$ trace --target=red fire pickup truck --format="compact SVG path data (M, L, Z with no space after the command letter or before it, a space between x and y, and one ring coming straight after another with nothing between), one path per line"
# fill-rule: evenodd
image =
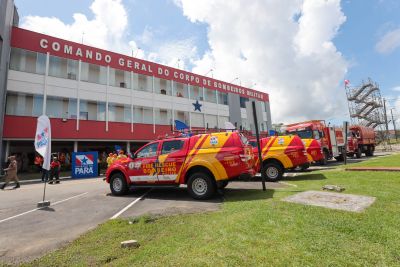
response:
M178 186L182 184L187 184L187 188L191 196L196 199L206 199L211 197L218 188L224 188L232 179L242 176L252 177L255 173L253 169L254 161L252 147L247 144L247 140L242 134L235 132L222 132L218 133L202 134L187 137L179 137L153 141L139 149L132 158L117 161L106 170L106 180L110 185L111 192L115 195L122 195L127 193L130 187Z

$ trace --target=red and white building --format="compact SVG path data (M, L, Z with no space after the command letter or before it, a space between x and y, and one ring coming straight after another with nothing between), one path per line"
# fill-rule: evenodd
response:
M50 117L52 128L52 151L67 151L112 150L116 144L127 150L133 150L141 144L171 132L171 128L174 120L182 120L192 128L224 128L225 122L229 121L244 129L250 129L252 122L248 119L249 103L255 101L261 130L268 131L271 126L271 120L268 94L233 84L159 64L34 32L13 26L11 32L9 65L6 78L6 99L2 140L4 154L27 153L30 159L34 154L33 144L37 117L44 113Z

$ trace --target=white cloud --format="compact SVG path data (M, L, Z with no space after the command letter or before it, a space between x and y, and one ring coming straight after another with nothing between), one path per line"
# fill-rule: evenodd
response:
M346 19L340 7L340 0L288 0L276 1L272 0L236 1L212 0L195 1L187 0L174 0L191 22L207 23L208 29L208 39L210 50L205 53L201 59L193 61L194 65L193 71L202 74L206 73L210 68L214 68L214 77L229 81L239 76L243 85L257 84L257 88L270 94L273 122L288 122L307 119L320 119L336 117L342 117L347 111L347 105L342 84L349 64L335 46L332 41Z
M82 13L74 13L72 24L67 24L55 17L25 16L22 20L21 27L38 32L81 43L83 37L83 43L89 45L108 50L134 56L139 58L146 59L177 67L176 61L180 59L180 68L182 68L190 62L191 58L197 58L197 48L195 47L193 39L174 40L164 43L159 43L155 44L153 40L154 34L151 28L145 27L141 35L137 36L135 40L128 40L128 19L127 10L121 0L94 0L90 6L94 19L90 19ZM151 51L144 51L142 45L150 47Z
M388 54L400 47L400 27L396 29L388 32L377 42L376 47L375 47L378 52L384 54Z
M394 87L390 90L400 92L400 86L395 86L397 87Z

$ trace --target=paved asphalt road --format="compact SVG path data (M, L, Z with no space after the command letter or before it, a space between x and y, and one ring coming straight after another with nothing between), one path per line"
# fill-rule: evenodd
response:
M48 185L46 199L51 201L51 207L43 209L36 209L36 203L42 200L43 184L23 184L20 189L0 191L0 262L17 262L31 260L63 245L114 216L126 218L138 216L145 214L156 214L167 215L171 214L201 212L218 210L223 200L223 196L218 196L208 201L196 201L191 198L184 187L177 188L147 189L132 192L128 195L123 197L115 197L110 194L109 186L100 177L95 179L73 180L68 179L57 185ZM237 191L247 194L256 189L261 189L261 182L231 182L225 191L225 195ZM285 186L277 183L268 183L266 188L275 188ZM321 168L328 169L337 164L332 162L330 165ZM300 173L288 173L287 176L298 176ZM322 169L317 166L310 169ZM289 185L291 178L286 178ZM354 159L350 162L360 161ZM139 198L145 194L143 198Z
M37 202L42 201L43 184L27 184L16 190L9 188L0 192L0 262L17 262L31 260L63 245L114 216L126 218L148 214L156 214L167 215L171 214L201 212L218 210L223 199L221 195L209 201L196 201L191 198L184 187L179 188L145 189L135 191L124 197L115 197L110 194L109 186L100 177L95 179L73 180L66 180L57 185L47 185L46 200L50 200L52 206L42 209L36 209ZM234 182L225 191L240 189L245 193L255 189L260 190L262 185L258 182ZM269 183L268 187L282 187L282 185ZM143 198L139 198L145 194Z

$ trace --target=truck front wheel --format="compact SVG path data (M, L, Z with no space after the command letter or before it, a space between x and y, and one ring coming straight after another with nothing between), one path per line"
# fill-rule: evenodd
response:
M274 182L276 182L282 178L283 174L283 169L279 164L272 162L265 164L263 170L267 181Z
M117 174L113 174L110 180L110 188L113 195L120 196L125 195L128 191L128 186L124 176L122 173L115 173Z
M195 199L201 199L199 200L207 199L213 196L216 188L214 180L206 174L201 172L199 172L191 175L189 178L187 186L190 195Z
M356 152L356 158L361 158L362 155L361 148L358 148Z

